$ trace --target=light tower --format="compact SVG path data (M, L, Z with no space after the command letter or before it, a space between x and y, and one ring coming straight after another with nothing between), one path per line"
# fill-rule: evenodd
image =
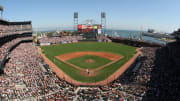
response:
M78 12L74 12L74 31L78 30L77 29L78 21Z
M141 26L140 39L139 37L140 41L143 41L143 26Z
M106 26L106 13L105 12L101 12L101 22L102 30L102 34L105 34Z
M3 12L4 10L2 6L0 5L1 17L2 19L3 17Z

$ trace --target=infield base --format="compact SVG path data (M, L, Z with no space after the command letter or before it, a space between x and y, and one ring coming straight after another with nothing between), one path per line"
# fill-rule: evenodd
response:
M98 52L88 51L86 52L76 52L68 53L58 56L56 56L56 58L65 63L81 71L80 72L80 73L85 76L96 76L98 73L98 71L114 63L123 58L124 57L117 54L105 52ZM111 60L112 61L108 63L98 67L94 69L84 69L76 65L69 62L67 61L73 59L74 57L74 59L82 56L86 56L84 55L93 55L104 58ZM92 63L95 61L91 59L87 60L83 60L86 61L88 63Z

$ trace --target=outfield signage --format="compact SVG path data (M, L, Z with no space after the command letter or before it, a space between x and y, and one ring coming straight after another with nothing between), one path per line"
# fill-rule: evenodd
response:
M40 43L40 47L41 46L51 45L51 43Z
M98 29L98 34L101 34L102 32L102 30L100 29Z

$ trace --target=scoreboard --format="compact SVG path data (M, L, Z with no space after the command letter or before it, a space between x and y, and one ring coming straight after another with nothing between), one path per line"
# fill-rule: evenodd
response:
M98 34L101 34L102 28L102 26L100 25L95 24L97 25L89 25L79 24L77 27L79 32L83 33L94 32Z

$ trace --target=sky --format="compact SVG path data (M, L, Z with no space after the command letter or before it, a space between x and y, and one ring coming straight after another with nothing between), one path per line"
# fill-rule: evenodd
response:
M22 21L31 20L32 22L33 28L40 30L53 29L69 29L73 28L73 14L75 11L79 13L79 23L81 23L85 20L90 19L94 19L96 22L101 23L101 19L100 16L101 12L106 12L107 29L112 29L135 30L146 30L150 28L163 32L171 32L180 28L180 0L0 0L0 3L4 8L3 18L12 21Z

